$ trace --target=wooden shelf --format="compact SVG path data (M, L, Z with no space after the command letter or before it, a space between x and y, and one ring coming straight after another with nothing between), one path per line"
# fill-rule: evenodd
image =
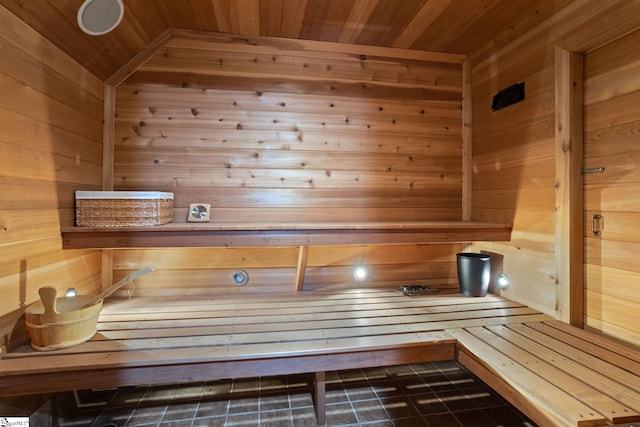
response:
M62 230L63 249L145 248L160 247L228 247L251 246L294 246L317 245L371 244L416 243L447 243L483 241L510 241L511 225L463 221L435 221L433 222L415 222L291 223L269 224L229 223L172 223L160 226L150 227L70 227Z

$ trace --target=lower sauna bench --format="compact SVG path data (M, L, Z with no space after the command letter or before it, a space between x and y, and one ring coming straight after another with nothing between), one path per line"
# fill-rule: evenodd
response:
M457 360L540 426L597 426L640 422L640 351L556 320L543 321L460 328L447 330L457 341Z
M111 298L106 301L99 320L98 332L90 341L71 348L52 352L36 352L25 344L4 355L0 363L0 396L9 396L122 386L169 384L272 375L307 373L313 374L316 415L320 425L325 420L324 371L457 359L541 426L552 425L581 426L640 419L638 352L606 341L607 347L594 335L566 326L524 305L493 295L476 298L453 294L406 296L392 288L336 291L305 291L280 294L242 295L218 295L214 297L136 297L129 299ZM539 379L529 382L534 377L547 378L535 365L554 365L545 358L562 361L568 356L559 352L559 345L591 345L610 353L599 353L589 348L577 348L571 352L577 359L588 357L600 360L599 364L588 362L569 370L575 379L546 385ZM625 399L604 398L605 386L614 389L620 385ZM551 330L574 337L572 342L562 335L554 339ZM586 376L592 385L575 386ZM546 347L545 340L553 340L552 347ZM584 394L588 403L579 404ZM587 389L596 385L601 392ZM564 388L576 389L574 395ZM530 354L521 345L533 349ZM560 365L576 363L568 360ZM516 342L514 335L523 335ZM531 335L543 341L539 344Z

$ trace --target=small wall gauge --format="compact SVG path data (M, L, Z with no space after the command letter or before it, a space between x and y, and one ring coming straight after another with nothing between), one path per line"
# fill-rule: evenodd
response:
M210 204L196 203L191 203L189 209L187 220L189 222L208 222L210 218Z

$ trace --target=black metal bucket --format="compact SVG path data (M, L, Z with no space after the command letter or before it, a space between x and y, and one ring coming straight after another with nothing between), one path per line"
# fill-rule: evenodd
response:
M457 267L459 287L462 294L466 296L486 296L488 291L491 270L490 255L477 253L457 253Z

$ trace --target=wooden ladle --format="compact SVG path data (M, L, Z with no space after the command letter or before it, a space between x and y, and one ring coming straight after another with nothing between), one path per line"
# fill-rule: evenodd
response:
M154 267L149 266L144 267L144 268L134 272L119 281L104 291L87 302L82 308L88 307L109 296L123 286L128 283L143 275L154 271Z

